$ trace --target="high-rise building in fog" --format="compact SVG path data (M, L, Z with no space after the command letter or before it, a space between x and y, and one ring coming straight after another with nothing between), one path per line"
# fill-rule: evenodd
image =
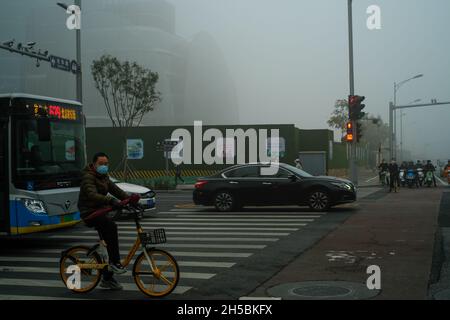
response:
M135 61L139 64L159 73L160 77L157 88L162 94L162 102L142 120L142 125L167 125L190 124L195 120L201 120L206 124L239 123L237 102L234 85L221 50L210 35L204 32L194 36L191 41L177 35L175 28L175 7L166 0L103 0L89 1L83 0L82 5L82 53L83 75L83 97L88 126L110 126L111 122L108 117L101 97L95 86L90 70L91 62L104 54L110 54L122 60ZM14 37L18 41L36 41L38 47L48 49L52 54L73 59L75 55L75 32L65 29L66 13L51 0L29 1L25 3L21 1L9 0L2 2L0 16L0 42ZM71 74L52 69L47 64L36 68L33 59L5 52L0 52L0 92L23 92L71 99L75 98L75 77Z

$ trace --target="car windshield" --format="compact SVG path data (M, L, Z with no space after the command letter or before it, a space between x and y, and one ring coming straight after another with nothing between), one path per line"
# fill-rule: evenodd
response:
M286 164L285 163L282 167L289 170L293 172L301 177L312 177L314 176L310 174L305 171L290 165Z

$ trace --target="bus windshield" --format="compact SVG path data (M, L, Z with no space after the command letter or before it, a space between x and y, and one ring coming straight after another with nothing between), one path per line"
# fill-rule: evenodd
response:
M34 177L35 179L44 178L50 175L55 175L68 174L80 171L85 162L84 143L84 131L82 122L57 120L50 120L50 127L51 137L50 141L40 141L38 135L37 123L36 119L16 119L15 124L13 147L16 158L15 165L15 175L18 179Z

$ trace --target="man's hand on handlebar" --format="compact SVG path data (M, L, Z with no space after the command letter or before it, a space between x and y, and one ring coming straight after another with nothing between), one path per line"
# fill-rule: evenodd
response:
M115 198L112 198L111 203L110 203L113 209L118 210L118 209L122 209L123 207L123 206L122 202Z

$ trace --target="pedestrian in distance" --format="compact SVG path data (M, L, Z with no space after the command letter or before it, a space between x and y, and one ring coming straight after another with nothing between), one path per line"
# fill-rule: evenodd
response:
M303 166L300 160L301 159L296 158L298 159L295 159L295 167L299 169L303 170Z
M182 173L181 164L177 164L176 166L175 164L175 185L178 185L178 179L182 181L183 185L185 181L184 180L181 176Z
M398 192L399 184L399 167L394 158L391 161L391 162L388 167L389 172L390 176L390 188L389 192L392 192L393 189L396 194Z

